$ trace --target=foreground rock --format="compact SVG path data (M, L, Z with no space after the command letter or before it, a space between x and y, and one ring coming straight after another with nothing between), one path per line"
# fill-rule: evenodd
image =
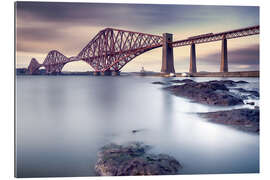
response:
M127 145L121 146L123 145L110 144L102 147L98 154L98 159L95 168L97 175L104 176L119 176L140 175L169 175L176 174L181 167L180 163L172 157L168 155L164 154L158 154L158 155L146 153L150 146L145 145L135 142L137 143L132 143Z
M208 120L216 123L228 125L241 130L249 132L259 133L259 109L234 109L232 110L222 111L203 113L199 113L202 117L210 119Z
M212 105L229 106L234 105L238 105L243 104L243 100L235 94L231 93L227 87L228 86L234 86L236 82L230 80L226 80L218 81L214 80L216 81L200 82L188 82L182 85L177 85L164 88L164 89L169 91L178 96L181 96L186 97L200 103Z

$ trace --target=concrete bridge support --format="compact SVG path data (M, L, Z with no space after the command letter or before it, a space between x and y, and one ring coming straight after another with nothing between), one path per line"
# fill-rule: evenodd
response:
M112 71L112 76L116 76L120 75L120 71Z
M173 35L168 33L164 33L163 35L163 39L162 54L162 65L161 72L168 73L175 73L174 64L173 47L171 47L170 48L169 43L173 41Z
M190 65L189 72L191 73L195 73L197 72L196 63L196 54L195 45L196 44L192 43L190 49Z
M227 40L225 37L222 41L221 56L221 61L220 72L228 72L228 64L227 49Z

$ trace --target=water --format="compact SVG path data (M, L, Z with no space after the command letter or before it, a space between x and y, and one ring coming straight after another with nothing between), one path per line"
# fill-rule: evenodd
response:
M152 146L151 151L155 153L165 153L173 156L182 164L183 168L178 174L223 173L259 173L259 135L247 133L228 127L208 122L197 116L195 112L207 112L229 108L213 107L193 103L186 99L174 96L163 90L160 85L150 84L154 81L167 81L172 79L155 77L121 76L114 77L75 76L17 76L16 103L17 157L17 177L41 177L64 176L94 176L94 165L97 159L97 152L99 148L108 143L113 142L121 144L132 141L140 141ZM251 83L242 86L251 90L258 90L259 86L258 78L236 78L232 80L244 80ZM205 81L218 78L193 78L197 81ZM133 129L140 129L139 133L132 134ZM251 107L249 104L232 108ZM255 100L258 106L259 101Z

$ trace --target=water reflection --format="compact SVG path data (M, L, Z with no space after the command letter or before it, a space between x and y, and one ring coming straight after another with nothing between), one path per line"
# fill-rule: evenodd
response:
M164 91L162 92L163 100L163 107L162 109L163 123L162 127L168 131L170 131L170 129L172 122L173 114L173 110L174 106L172 98L174 97L168 93Z

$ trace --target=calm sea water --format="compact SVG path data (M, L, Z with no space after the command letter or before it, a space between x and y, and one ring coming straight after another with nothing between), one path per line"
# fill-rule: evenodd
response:
M259 173L259 135L243 132L221 125L211 123L199 117L196 113L220 110L229 108L215 107L193 103L186 99L174 96L163 90L161 85L150 84L154 81L167 81L180 78L170 78L127 76L100 76L96 77L92 76L16 76L16 87L16 157L17 163L16 167L17 177L87 176L94 176L94 166L97 159L97 152L99 148L108 143L114 142L120 144L132 141L140 141L152 146L152 153L165 153L173 156L182 164L183 168L178 174L223 173ZM253 90L259 90L259 78L236 78L232 80L244 80L251 83L241 86ZM221 79L219 78L192 78L197 81L206 81L210 79ZM249 104L232 108L251 107ZM142 130L134 134L130 131L135 130ZM259 101L255 100L258 106Z

